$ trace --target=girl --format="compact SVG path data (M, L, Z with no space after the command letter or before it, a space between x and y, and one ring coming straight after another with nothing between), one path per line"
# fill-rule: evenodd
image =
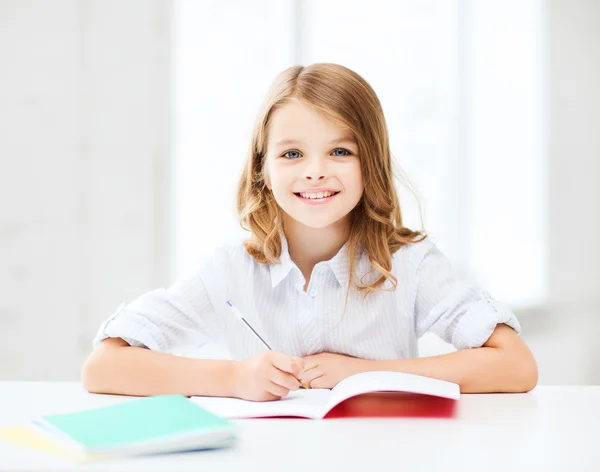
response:
M311 388L331 388L350 375L365 371L383 370L413 373L459 383L462 392L526 392L537 384L537 365L530 351L519 335L520 325L512 312L460 276L424 233L404 228L396 192L386 125L379 100L367 82L351 70L335 64L315 64L308 67L294 66L280 73L269 91L255 126L249 156L238 185L237 204L242 225L252 236L242 244L219 247L192 273L177 280L171 287L148 292L120 309L102 325L93 343L95 348L83 367L82 383L90 392L141 395L180 393L188 395L225 396L261 401L278 399L299 387L300 381ZM417 339L429 330L457 348L452 354L418 358ZM232 359L200 359L181 355L189 347L197 348L212 340L228 349ZM225 301L231 299L274 350L266 350L260 340L230 311Z

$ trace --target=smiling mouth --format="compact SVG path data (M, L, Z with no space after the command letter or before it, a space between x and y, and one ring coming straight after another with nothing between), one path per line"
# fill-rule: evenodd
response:
M339 194L340 193L339 191L331 194L330 196L318 198L317 197L313 198L310 198L302 197L300 193L294 193L296 196L304 200L311 201L316 201L327 200L332 198Z

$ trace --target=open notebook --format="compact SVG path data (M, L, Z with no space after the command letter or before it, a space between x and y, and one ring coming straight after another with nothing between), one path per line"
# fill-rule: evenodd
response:
M255 402L232 398L204 397L191 397L192 401L215 414L227 418L280 417L284 416L317 419L323 419L338 405L348 400L367 396L374 393L395 392L394 398L388 397L397 405L403 401L402 394L406 395L414 405L420 401L420 407L426 406L423 402L432 397L452 402L460 399L459 384L412 374L382 371L376 371L356 374L343 380L332 389L301 389L291 392L280 400L267 402ZM381 396L372 397L381 409L394 404ZM375 416L385 416L385 412Z

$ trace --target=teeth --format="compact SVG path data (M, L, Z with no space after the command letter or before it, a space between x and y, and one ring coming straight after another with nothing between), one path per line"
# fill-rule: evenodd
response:
M303 198L314 199L319 199L323 198L328 197L334 194L334 192L320 192L316 193L300 193L300 194Z

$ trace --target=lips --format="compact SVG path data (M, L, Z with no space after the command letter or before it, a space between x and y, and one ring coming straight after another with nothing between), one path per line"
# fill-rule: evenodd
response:
M301 196L301 193L297 192L299 193L293 193L298 197L305 200L325 200L333 197L340 193L340 191L333 191L332 195L326 197L318 198L306 198Z
M320 198L305 198L299 195L300 194L295 194L296 198L302 203L309 206L316 207L321 206L325 207L337 197L341 192L335 192L332 196Z

